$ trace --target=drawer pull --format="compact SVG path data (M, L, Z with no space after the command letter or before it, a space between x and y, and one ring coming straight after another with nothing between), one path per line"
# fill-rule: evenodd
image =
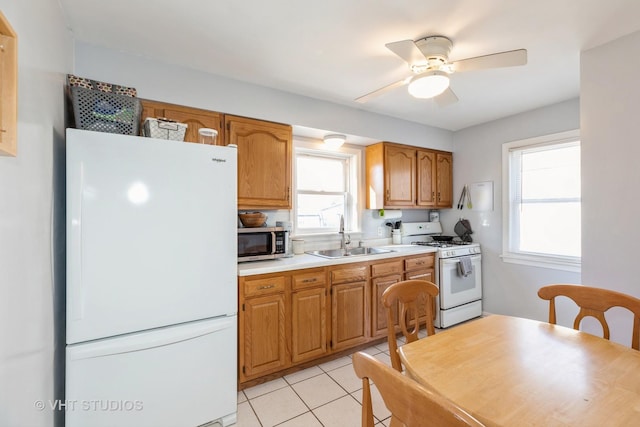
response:
M305 283L312 283L317 281L317 278L310 278L308 279L303 279L302 282Z
M271 285L266 285L258 287L258 290L263 290L275 288L276 285L274 284L269 284Z
M422 274L411 276L410 275L410 279L416 279L418 278L430 276L430 274L426 273L427 274Z

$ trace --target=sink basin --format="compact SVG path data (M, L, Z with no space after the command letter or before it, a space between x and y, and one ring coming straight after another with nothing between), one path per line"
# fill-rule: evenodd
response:
M323 250L309 251L305 253L317 256L334 259L339 258L355 256L359 256L379 254L388 253L393 251L389 249L376 248L372 247L355 247L357 248L352 248L347 251L340 249L333 249Z

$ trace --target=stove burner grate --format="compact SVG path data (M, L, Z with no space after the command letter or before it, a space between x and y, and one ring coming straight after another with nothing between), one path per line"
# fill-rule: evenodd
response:
M411 244L414 245L428 246L432 247L443 248L447 248L466 245L471 244L470 242L456 241L447 242L427 241L412 241Z

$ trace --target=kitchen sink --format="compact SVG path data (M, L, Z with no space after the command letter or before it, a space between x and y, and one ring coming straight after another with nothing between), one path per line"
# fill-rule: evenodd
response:
M334 259L339 258L355 256L361 256L388 253L393 251L389 249L376 248L372 247L357 247L346 250L340 249L317 250L315 251L309 251L305 253L317 256Z

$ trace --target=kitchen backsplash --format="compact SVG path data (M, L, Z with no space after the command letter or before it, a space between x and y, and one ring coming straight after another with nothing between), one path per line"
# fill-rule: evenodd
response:
M391 244L391 227L384 225L388 222L394 223L398 221L407 222L428 221L430 210L426 209L391 210L393 211L385 210L385 215L381 217L378 210L368 210L360 211L360 216L361 232L351 232L347 231L351 238L352 246L357 246L360 240L365 241L365 246L371 246L367 243L375 242L377 244ZM301 236L304 240L304 250L315 250L335 248L339 245L340 238L336 232L335 235ZM292 221L291 212L288 210L259 210L267 215L267 226L275 226L277 221ZM238 212L247 212L255 210L242 210ZM381 228L382 234L378 234L378 228ZM240 226L239 220L237 225Z

